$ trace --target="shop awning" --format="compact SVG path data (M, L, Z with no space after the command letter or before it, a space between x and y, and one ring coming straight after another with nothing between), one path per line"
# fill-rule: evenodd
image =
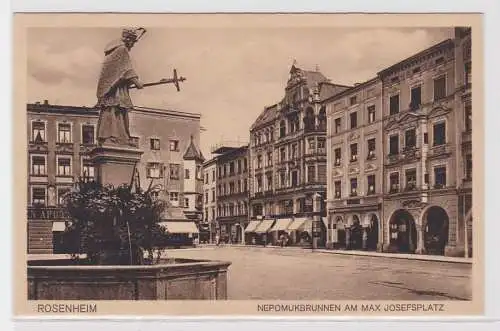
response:
M295 218L288 227L287 230L290 231L295 231L299 229L303 224L306 220L306 218Z
M302 224L298 230L303 232L307 232L312 235L312 231L313 219L306 219L303 224Z
M54 221L52 225L52 232L64 232L66 229L66 225L64 221Z
M194 222L186 221L179 221L177 222L163 222L159 223L159 225L165 228L168 233L199 233L198 229L195 223Z
M249 223L245 229L245 233L250 233L255 232L256 229L261 222L260 220L253 220L249 222Z
M264 219L255 230L256 233L265 233L269 231L269 230L272 226L274 222L274 219Z
M291 224L292 220L293 219L277 219L275 225L271 228L270 232L275 231L281 231L286 230L289 225Z

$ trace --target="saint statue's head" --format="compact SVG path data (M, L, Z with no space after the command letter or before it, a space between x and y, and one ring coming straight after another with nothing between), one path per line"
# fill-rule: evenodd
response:
M126 47L130 50L134 45L137 41L138 37L137 30L131 29L124 29L122 32L122 38L121 38Z

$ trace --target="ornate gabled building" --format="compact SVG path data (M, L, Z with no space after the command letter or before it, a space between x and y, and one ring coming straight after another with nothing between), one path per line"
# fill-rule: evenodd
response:
M245 231L249 240L264 243L275 243L280 232L286 229L292 234L292 244L311 240L312 232L312 215L313 197L317 192L326 198L326 109L321 105L320 100L349 88L348 87L331 83L320 71L307 71L293 65L290 71L290 76L286 86L284 98L276 104L265 108L250 128L250 202L251 222ZM326 228L323 224L321 242L324 246L326 236Z
M199 227L203 220L203 175L202 166L205 159L195 142L192 134L190 137L190 142L183 156L184 180L184 186L183 190L184 196L184 213L188 219L194 220Z

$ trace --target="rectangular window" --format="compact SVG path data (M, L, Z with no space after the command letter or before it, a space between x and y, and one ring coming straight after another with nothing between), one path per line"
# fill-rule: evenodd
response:
M150 149L153 150L160 150L160 139L154 138L150 138Z
M376 144L376 139L374 138L372 138L367 141L368 153L367 157L368 159L372 159L375 158Z
M230 162L229 167L230 170L229 171L230 175L234 175L235 173L235 164L234 162Z
M405 132L405 149L411 149L415 147L416 145L416 129L410 129L406 131Z
M169 143L169 150L172 151L179 151L179 141L177 140L170 140ZM158 140L158 144L159 146L159 142ZM159 150L159 147L158 148Z
M212 193L211 198L211 202L215 202L216 194L214 187L211 191Z
M357 112L354 112L350 114L350 128L353 129L357 128Z
M216 172L214 169L212 172L212 182L215 182L216 178Z
M472 164L472 154L466 154L465 159L465 174L466 180L472 180Z
M315 180L315 174L316 170L314 165L311 165L307 166L307 175L308 181L309 183L313 183Z
M267 175L267 189L268 191L272 191L273 187L273 184L272 175Z
M317 182L322 183L326 183L327 181L326 164L318 164L317 166L318 170L317 175Z
M471 104L467 104L464 108L465 114L465 131L469 132L472 131L472 108Z
M259 174L259 176L256 176L256 180L257 192L262 192L262 178Z
M88 178L93 179L95 175L95 169L91 161L87 159L84 159L82 162L82 175L84 178Z
M66 187L62 188L58 188L57 191L58 205L64 205L64 200L65 196L69 191L70 193L70 188Z
M340 133L341 131L341 118L337 118L336 120L335 118L335 133Z
M315 138L312 138L308 139L308 147L309 151L314 151L316 149L315 142Z
M72 142L71 131L71 124L67 123L59 123L58 126L58 142L61 143L70 143Z
M46 203L46 189L43 187L33 187L32 190L32 204L35 205L45 205Z
M326 140L323 138L318 138L317 143L318 151L321 152L325 152L326 144Z
M291 153L291 159L293 160L297 159L298 155L298 146L295 144L294 144L290 147L292 148Z
M235 192L235 186L234 182L230 182L229 185L229 190L230 194L234 194Z
M357 143L350 145L351 156L350 161L353 162L357 161L358 149Z
M240 158L237 162L238 172L238 174L241 174L242 172L242 165L241 160Z
M281 171L280 174L280 187L282 187L282 188L286 187L286 173L283 171Z
M472 82L472 73L471 62L467 62L469 63L465 63L464 68L464 82L466 86L470 85Z
M151 163L147 163L146 170L146 177L149 178L162 178L163 176L163 164L154 162L149 162Z
M389 193L395 193L399 191L399 173L397 172L393 172L395 173L391 173L389 178L390 184L389 189Z
M398 94L390 97L390 115L393 115L399 113L399 94Z
M417 173L416 169L409 169L405 171L406 183L406 187L404 188L408 191L415 190L417 185Z
M298 184L298 172L296 171L292 171L291 174L291 181L292 187L296 187Z
M245 179L244 182L244 192L247 192L248 190L248 179Z
M172 206L178 207L179 205L179 192L169 192L169 200Z
M272 163L273 157L272 152L268 152L267 155L267 166L272 166L273 162Z
M282 163L286 161L286 151L284 147L283 147L281 148L280 149L280 160Z
M205 203L208 203L209 199L209 193L207 190L205 193Z
M357 196L357 178L352 178L350 179L350 183L351 189L350 196Z
M437 146L446 144L446 126L445 122L441 122L433 125L433 146Z
M342 198L341 197L341 181L335 181L334 183L335 191L334 189L335 194L335 198L338 199Z
M390 136L389 149L389 155L395 155L399 154L399 135L392 135Z
M442 188L446 187L446 183L447 179L446 176L446 167L442 166L443 167L438 167L434 168L434 179L435 183L434 187L437 188Z
M46 162L46 156L33 156L31 157L32 165L31 174L37 176L42 176L47 175Z
M184 178L186 179L190 179L190 173L189 169L185 169L185 173Z
M173 179L178 180L180 176L180 165L178 164L171 164L169 165L170 175L170 179Z
M32 124L32 141L40 143L41 142L46 142L45 126L45 122L39 121L33 121Z
M367 108L368 114L368 123L374 123L375 121L375 105L372 105Z
M370 175L368 176L367 177L367 185L368 189L367 191L367 195L370 195L375 194L375 175Z
M434 101L437 101L442 99L446 97L446 76L444 75L438 78L434 79Z
M336 166L340 166L341 162L341 148L337 148L334 150L335 158L334 165Z
M60 176L71 176L71 158L67 157L61 157L57 159L58 166L58 170L57 175Z
M350 102L350 105L355 105L357 102L357 96L353 96L349 98Z
M95 133L94 126L92 125L82 125L82 143L85 145L93 145L95 142L95 138L94 131Z
M262 167L262 157L263 156L259 155L257 157L257 169L263 168Z
M421 103L421 86L419 86L411 89L411 95L410 110L416 110L420 107Z

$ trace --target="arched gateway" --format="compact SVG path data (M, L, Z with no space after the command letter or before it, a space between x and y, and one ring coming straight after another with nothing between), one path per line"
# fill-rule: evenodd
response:
M447 212L443 208L436 206L432 206L425 210L422 216L423 232L424 246L427 254L440 255L444 255L446 246L448 242L448 238L449 218Z
M369 214L368 216L367 214L368 220L368 226L366 229L366 249L369 250L377 250L379 231L379 222L378 218L376 214Z
M390 246L394 249L399 252L408 253L414 253L416 249L417 245L417 232L414 218L408 211L403 209L399 209L394 212L391 217L389 221L389 226Z

